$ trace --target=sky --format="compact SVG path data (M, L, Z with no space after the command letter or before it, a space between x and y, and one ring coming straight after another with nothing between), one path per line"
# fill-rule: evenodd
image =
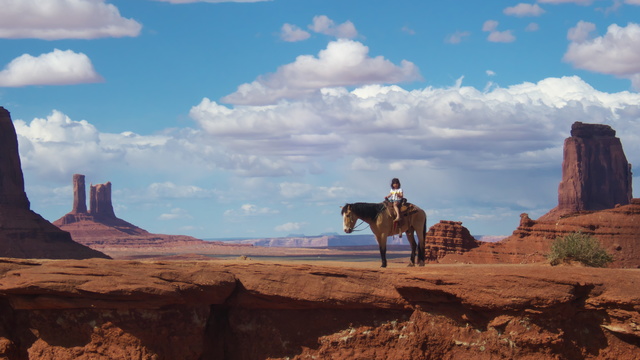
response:
M342 233L341 205L353 202L381 202L388 193L391 179L398 176L407 199L427 211L428 227L442 220L460 221L475 235L511 235L523 212L536 219L557 205L557 191L561 176L563 142L575 121L611 125L617 132L630 163L640 165L640 0L437 1L413 0L0 0L0 105L10 111L17 133L26 189L33 210L52 222L72 210L72 174L85 174L87 186L111 181L115 215L153 233L190 235L199 238L279 237L294 234Z

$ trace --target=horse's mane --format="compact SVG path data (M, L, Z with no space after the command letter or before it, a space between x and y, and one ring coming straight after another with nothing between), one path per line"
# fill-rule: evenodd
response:
M364 220L375 220L378 215L384 210L384 203L366 203L358 202L360 203L346 204L350 206L352 211L360 218ZM347 206L342 208L342 215L346 210Z

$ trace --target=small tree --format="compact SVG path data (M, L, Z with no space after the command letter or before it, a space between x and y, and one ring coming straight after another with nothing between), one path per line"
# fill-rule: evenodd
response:
M547 259L550 261L551 265L557 265L566 261L577 261L587 266L594 267L605 267L613 261L613 256L604 249L596 238L590 235L578 232L576 233L571 233L561 238L557 238L552 244L550 253L547 255Z

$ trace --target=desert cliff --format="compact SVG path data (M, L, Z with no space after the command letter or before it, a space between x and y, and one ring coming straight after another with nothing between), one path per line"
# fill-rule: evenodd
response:
M99 359L103 358L146 359L457 359L465 358L488 359L504 358L533 359L636 359L640 340L640 273L636 270L525 265L431 265L424 268L405 268L404 264L392 263L388 269L377 269L377 263L300 265L288 263L241 261L177 261L63 260L58 261L1 259L0 265L0 357L8 359Z

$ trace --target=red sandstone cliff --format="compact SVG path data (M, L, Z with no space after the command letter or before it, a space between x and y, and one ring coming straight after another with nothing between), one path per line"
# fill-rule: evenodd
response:
M593 211L613 208L617 205L625 205L630 203L632 196L632 181L631 166L627 161L619 138L615 137L616 132L608 125L575 122L571 129L571 136L565 140L562 170L562 178L558 191L558 206L539 220L554 220L564 215L582 211Z
M635 359L640 351L640 316L636 308L640 302L640 273L634 270L526 265L432 265L422 268L390 267L380 271L377 261L367 265L337 267L226 261L180 261L142 262L111 260L77 261L26 261L0 259L0 359L140 359L144 360L193 359L368 359Z
M463 255L452 254L439 261L445 263L461 262L468 263L531 263L544 261L552 243L557 237L561 237L573 232L582 232L596 237L607 251L615 257L611 267L640 268L640 199L631 199L631 172L619 139L615 137L615 131L606 125L576 123L572 125L571 136L565 140L562 179L558 191L558 206L535 221L529 218L528 214L521 214L520 224L512 235L497 243L484 243L477 248Z
M108 258L105 254L91 249L73 241L68 233L59 229L36 213L30 210L30 204L24 189L24 182L18 150L17 136L9 112L4 108L0 106L0 256L18 258L76 259L97 258L95 257Z

